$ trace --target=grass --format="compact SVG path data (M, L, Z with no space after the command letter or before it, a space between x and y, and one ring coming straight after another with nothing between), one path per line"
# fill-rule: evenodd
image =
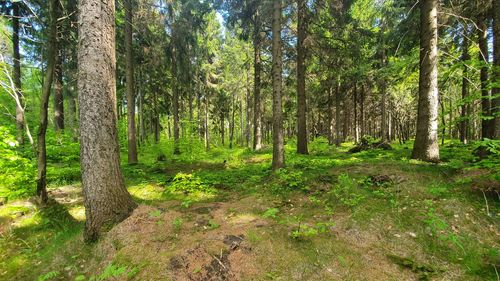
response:
M151 231L147 236L132 239L133 232L126 232L114 240L114 250L104 250L105 241L89 246L82 243L81 234L84 222L82 202L79 198L79 171L77 147L49 140L49 150L53 152L48 164L49 191L54 198L48 208L40 208L26 197L33 190L20 190L31 170L20 172L20 182L10 179L9 188L18 197L10 197L0 208L0 280L111 280L116 277L128 279L147 279L156 272L162 276L171 257L186 255L186 251L206 242L209 235L243 234L251 250L247 254L255 268L242 270L243 279L276 280L330 280L363 279L368 271L375 280L417 277L423 280L434 276L456 280L496 280L500 264L498 235L499 199L488 195L488 216L483 194L470 188L479 180L497 179L499 163L495 157L475 162L472 153L474 145L465 146L449 141L441 148L443 162L437 165L410 160L411 143L393 145L394 149L389 151L373 150L352 154L346 152L353 144L347 143L338 148L328 146L326 140L319 138L310 144L311 154L306 156L294 154L294 141L289 140L286 147L287 167L274 174L270 171L271 152L268 148L256 153L244 147L231 149L215 147L208 153L196 140L183 140L181 146L185 153L173 156L171 141L140 147L139 165L126 165L126 154L122 154L122 168L129 191L136 201L151 208L144 216ZM163 245L156 254L158 263L147 259L152 244L140 244L142 239ZM206 264L192 267L191 274L205 274ZM206 246L207 252L217 257L218 246ZM373 177L382 175L388 176L385 182L374 182ZM115 237L124 226L119 225L108 237ZM144 251L143 259L132 255L138 251ZM32 169L24 161L17 168Z

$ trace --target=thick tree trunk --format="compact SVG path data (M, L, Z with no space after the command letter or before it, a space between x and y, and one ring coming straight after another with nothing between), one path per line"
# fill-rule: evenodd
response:
M387 137L388 136L387 131L388 128L387 123L387 109L386 111L387 97L386 84L385 77L382 77L380 84L381 102L381 129L380 131L381 135L381 139L384 143L385 142L389 141ZM386 61L385 38L384 33L385 29L385 25L383 22L381 30L381 36L382 40L381 41L382 45L381 60L381 68L387 67L386 66Z
M128 163L131 164L138 163L137 150L135 114L135 91L134 58L132 42L133 10L133 0L124 0L125 16L125 51L126 73L127 108L127 126L128 148Z
M272 41L272 72L273 94L273 152L272 169L275 170L284 167L285 163L284 147L283 128L282 96L282 65L281 34L282 0L275 0L273 4Z
M24 100L22 92L21 77L21 67L19 45L19 31L20 33L19 23L20 13L19 8L20 2L12 2L13 10L12 26L13 30L12 40L13 48L13 79L17 97L18 101L16 103L16 125L17 131L16 140L20 145L24 145L24 126L25 120L24 107Z
M469 135L469 117L470 119L469 110L469 103L467 100L469 93L468 67L467 63L470 58L469 53L469 38L468 40L469 33L469 29L468 25L464 25L463 33L464 33L462 45L462 57L461 59L463 64L462 83L462 104L461 109L460 132L460 141L465 144L468 143Z
M80 137L82 181L86 218L84 237L85 241L93 241L97 239L102 228L111 223L118 222L126 218L132 212L136 205L125 187L123 177L120 168L118 135L117 128L115 71L115 0L88 0L79 2L79 20L78 81L78 85L80 112Z
M257 10L254 20L254 34L253 38L254 50L254 129L253 150L260 150L262 147L262 133L261 110L261 98L260 94L261 90L261 52L262 42L260 16Z
M478 17L478 32L479 54L479 60L482 64L480 70L481 94L481 114L483 118L481 119L481 138L492 138L493 129L491 120L483 119L491 115L491 99L490 93L488 87L488 63L489 59L488 40L488 26L486 22L485 15L481 12Z
M494 57L494 68L491 79L494 83L495 81L498 86L500 82L500 1L496 0L493 3L493 33L494 41L493 39ZM492 94L493 98L491 107L492 115L494 116L493 123L493 132L492 137L495 139L500 139L500 87L496 86L496 87L492 89Z
M54 117L55 131L57 132L65 130L64 108L63 85L63 60L62 51L58 49L56 60L55 69L54 98Z
M49 23L48 45L47 66L45 76L43 83L40 107L40 119L37 137L37 164L38 168L37 183L37 188L36 192L40 202L46 203L48 199L46 187L46 139L45 139L48 122L48 103L55 71L56 56L58 47L57 44L57 29L58 7L58 0L50 0L49 5Z
M306 0L297 0L298 10L297 9L298 18L297 29L298 34L297 41L297 109L297 153L302 154L308 154L307 123L307 110L305 86L305 74L306 70L305 61L306 54L305 43L305 39L307 35L306 10L307 9Z
M420 5L420 63L419 86L418 114L417 121L417 129L415 141L412 154L412 158L432 162L439 162L438 125L438 68L437 70L438 54L437 43L438 39L437 12L438 0L421 0Z

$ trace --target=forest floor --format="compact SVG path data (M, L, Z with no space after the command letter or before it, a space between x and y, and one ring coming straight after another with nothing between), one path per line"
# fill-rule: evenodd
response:
M442 146L442 164L429 164L409 159L412 144L393 145L394 149L385 151L377 149L351 154L347 151L353 144L347 144L339 148L329 147L322 138L311 143L309 156L295 155L291 142L287 146L287 168L275 173L270 172L271 152L268 148L256 153L244 148L226 149L215 148L210 152L204 152L201 146L184 144L185 154L172 157L165 147L172 147L170 142L143 148L140 155L141 165L122 165L128 188L139 206L129 218L111 229L94 245L85 245L82 241L84 214L79 177L78 157L54 157L49 164L49 174L59 178L50 182L49 195L52 199L49 207L40 208L29 198L0 203L0 280L497 280L500 267L500 201L497 192L488 192L487 188L499 190L498 158L474 163L470 147L450 142Z

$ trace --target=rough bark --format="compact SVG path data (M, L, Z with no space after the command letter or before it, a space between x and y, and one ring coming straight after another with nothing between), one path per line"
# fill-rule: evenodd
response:
M49 5L49 24L48 43L47 66L43 83L40 107L40 118L37 136L37 165L38 169L37 180L37 189L36 191L38 199L41 203L46 203L48 199L46 187L46 139L45 139L48 122L48 106L51 89L55 71L56 56L58 47L57 40L57 34L58 0L50 0Z
M254 112L254 129L253 150L260 150L262 147L262 133L261 110L261 98L260 94L261 90L261 70L262 66L261 59L261 51L262 45L261 26L260 19L258 10L255 15L254 22L254 33L253 37L254 53Z
M327 89L328 93L328 111L327 115L328 123L328 139L329 145L333 145L335 141L334 138L334 133L335 131L333 121L333 99L332 94L333 88L330 84Z
M89 242L97 239L102 228L108 224L118 222L126 218L136 206L124 184L124 180L120 168L116 102L115 67L116 62L115 53L115 0L87 0L79 2L79 18L78 85L80 112L80 137L82 181L86 219L84 234L84 239Z
M438 58L437 39L438 41L437 12L438 0L421 0L420 5L420 62L419 85L419 92L416 136L412 154L412 158L432 162L439 162L438 128L438 80L437 82L438 71L437 66Z
M341 96L340 90L339 83L337 80L335 88L335 144L338 148L341 144L341 132L340 134L341 127L340 129L341 123L341 99L340 94Z
M497 1L493 1L493 36L494 37L493 44L494 51L493 62L494 68L491 79L494 83L496 80L496 86L500 81L500 1L496 0ZM493 98L491 107L492 115L494 116L493 123L493 133L492 135L494 139L500 139L500 88L498 86L492 89L492 94Z
M135 86L134 63L134 58L132 42L133 10L133 0L124 0L125 18L125 52L126 74L127 109L127 127L128 149L128 164L134 164L138 162L137 151L135 112Z
M18 101L16 104L16 125L17 131L16 140L20 145L24 145L25 140L24 137L24 127L25 119L23 106L24 104L22 91L21 78L21 67L19 45L19 21L20 15L19 6L20 2L12 2L13 13L12 24L13 33L12 37L13 51L13 79L17 97Z
M468 25L464 25L464 29L463 31L464 35L462 40L462 55L461 59L463 64L462 81L462 102L461 109L460 132L460 141L465 144L468 143L469 135L469 122L468 118L470 117L469 112L469 103L467 99L469 95L469 86L468 67L467 63L470 58L469 51L469 31L468 33L469 28Z
M273 4L272 41L272 72L273 94L273 150L272 169L275 170L284 167L285 163L284 149L283 126L282 97L282 65L281 34L282 0L275 0Z
M246 119L245 136L245 140L247 148L250 144L251 134L251 125L252 127L251 120L251 112L252 108L251 99L250 78L250 69L247 69L247 78L246 105Z
M381 104L381 138L382 142L386 142L389 141L387 137L388 136L387 131L388 128L387 123L387 114L386 105L387 93L385 77L382 77L381 81L380 82ZM381 30L381 42L382 46L381 57L381 66L383 69L386 65L386 61L385 38L384 33L385 29L385 25L383 22Z
M56 59L54 79L55 79L54 88L54 123L56 132L63 131L65 128L64 104L63 89L63 54L62 50L58 50Z
M490 92L488 88L488 71L489 55L487 38L488 34L488 26L484 14L480 13L478 17L478 30L479 60L482 64L480 70L481 94L481 114L483 117L481 123L481 134L482 138L491 138L493 133L493 129L491 120L485 119L484 117L489 117L491 114L491 99Z
M297 26L297 72L297 153L302 154L308 154L307 123L307 110L305 86L305 74L306 70L305 61L306 54L305 43L305 39L307 35L306 10L307 9L306 0L297 0L297 6L298 21Z
M180 154L179 143L179 90L177 81L178 77L177 76L177 71L176 48L174 45L172 52L172 78L173 76L172 83L172 98L173 118L174 122L173 126L174 144L174 154Z

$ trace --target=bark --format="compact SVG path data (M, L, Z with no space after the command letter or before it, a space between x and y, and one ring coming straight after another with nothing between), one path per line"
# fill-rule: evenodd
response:
M179 90L177 81L178 77L177 76L177 71L176 48L174 45L172 52L172 78L173 76L172 83L173 83L172 88L172 97L173 117L174 123L173 127L174 139L174 154L180 154L179 145Z
M386 101L387 97L386 88L386 84L385 77L382 77L380 86L381 96L381 139L384 143L388 141L387 134L387 120ZM381 39L382 44L381 65L383 69L386 65L386 60L385 39L384 32L385 28L385 24L382 24L381 33L382 41Z
M205 97L205 125L204 123L205 131L205 146L207 151L210 151L210 143L209 124L209 101L208 97Z
M334 138L334 133L335 131L333 121L333 99L332 95L333 87L329 86L327 90L328 92L328 112L327 116L328 120L328 137L329 145L333 145L335 141Z
M102 228L111 223L119 222L127 217L132 212L136 205L125 187L123 177L120 168L119 149L117 124L115 72L116 59L115 54L115 0L88 0L80 2L79 27L78 76L79 74L78 85L80 112L80 137L82 181L86 219L84 234L85 241L91 242L97 239Z
M493 45L494 51L493 62L494 68L491 79L494 83L496 81L497 86L500 81L500 1L496 0L497 1L493 1L493 38L494 36ZM493 98L491 107L492 115L494 116L493 123L493 132L492 137L495 139L500 139L500 87L496 86L496 87L492 89L492 94Z
M340 128L341 124L341 114L340 116L341 103L339 82L337 80L336 84L335 93L335 144L338 148L340 146L342 141L341 138Z
M469 28L468 25L464 25L464 33L462 47L462 55L461 59L463 64L462 83L462 102L461 109L460 132L460 141L465 144L468 143L469 135L469 103L467 100L469 93L468 67L467 63L470 58L469 53L469 38L468 40L469 32L468 33Z
M235 100L234 93L232 93L231 96L231 118L229 126L229 148L232 149L233 147L234 132L235 126Z
M54 117L55 131L57 132L65 130L64 117L64 108L63 85L63 66L62 68L63 60L62 51L58 50L58 54L56 58L55 70L54 101Z
M125 16L125 52L126 74L127 109L127 127L128 149L128 164L134 164L138 162L137 151L136 129L135 118L135 86L134 63L134 58L132 42L132 38L133 30L132 32L133 20L133 0L124 0Z
M365 109L364 105L365 95L365 87L363 83L361 90L360 105L360 126L361 136L362 138L365 134Z
M74 86L71 86L69 90L67 91L68 101L68 124L71 130L71 133L73 141L77 141L78 139L78 126L77 121L78 123L77 116L76 93L74 89Z
M305 86L305 74L306 70L305 61L306 53L305 44L305 39L307 35L306 10L307 9L306 0L297 0L298 9L297 11L298 17L297 30L298 28L297 47L297 118L297 153L302 154L308 154L307 131L307 110Z
M359 141L359 135L358 116L358 109L357 111L358 104L358 100L357 85L355 82L354 87L353 97L354 109L354 128L355 142L358 143Z
M22 92L21 77L21 67L19 45L19 21L20 15L19 6L20 2L12 2L13 14L12 23L13 33L12 37L13 49L13 79L17 97L18 101L16 104L16 125L17 131L16 140L20 145L24 145L24 126L25 120L24 107L24 101Z
M261 99L260 95L261 89L261 54L262 42L260 16L257 10L254 21L254 34L253 38L254 50L254 129L253 150L260 150L262 147L262 133L261 110Z
M250 69L248 69L247 72L247 81L246 102L246 118L245 139L247 148L250 144L251 134L251 125L252 127L251 120L251 111L252 107L251 103L251 99L250 78Z
M272 41L272 72L273 94L273 150L272 169L275 170L284 167L285 163L284 150L283 125L282 98L282 65L281 34L282 0L275 0L273 4Z
M487 38L488 36L488 26L486 22L485 15L481 12L478 17L478 32L479 54L479 60L482 64L480 70L481 94L481 114L483 118L481 120L481 134L482 138L492 138L493 130L492 124L491 120L486 119L483 117L489 117L491 114L491 99L490 93L488 87L488 72L489 54Z
M438 0L421 0L420 5L420 62L419 85L419 92L416 136L412 154L412 158L430 162L439 162L438 126L438 80L438 71L437 66L438 58L437 39L438 41L437 12Z
M40 119L37 137L37 164L38 168L37 181L37 189L36 191L38 199L41 203L46 203L48 199L46 187L46 139L45 139L48 122L48 106L51 89L54 76L57 50L57 28L58 6L58 0L50 0L49 5L49 24L48 45L47 66L43 83L40 107Z

